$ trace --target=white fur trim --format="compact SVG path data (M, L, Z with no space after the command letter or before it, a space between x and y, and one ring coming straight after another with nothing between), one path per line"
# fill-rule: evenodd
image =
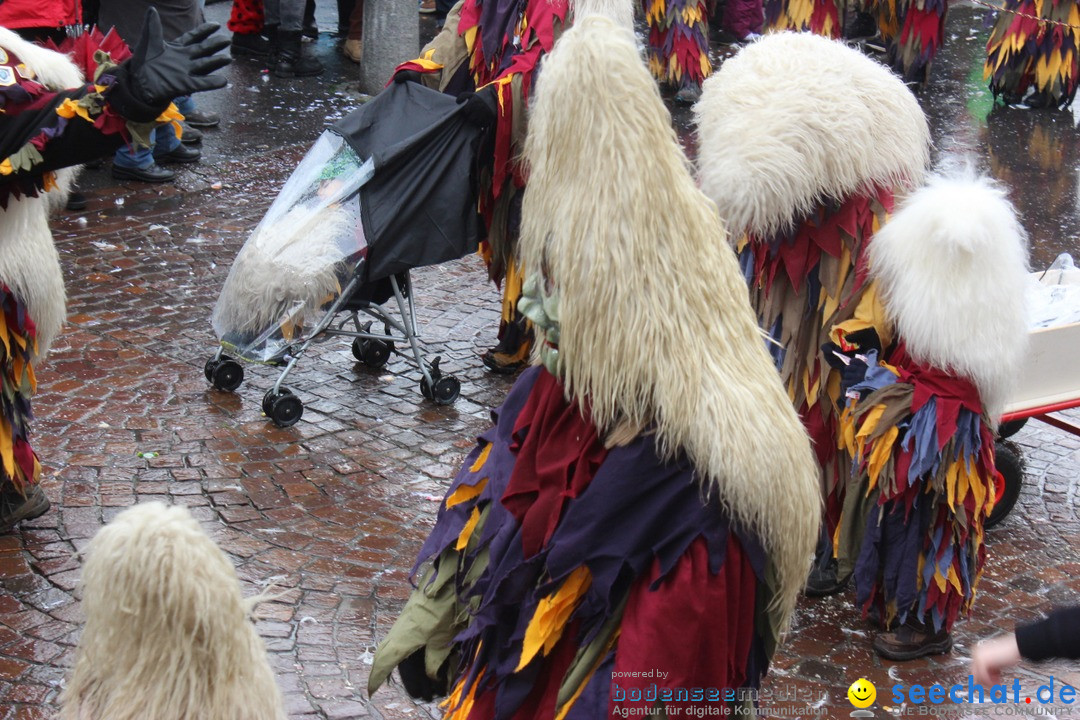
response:
M0 278L25 305L37 329L38 357L42 358L47 354L49 346L62 327L66 316L66 303L64 283L59 259L47 221L47 203L44 197L30 198L10 199L7 211L0 212Z
M749 231L766 238L797 223L825 198L843 199L874 184L890 187L920 183L929 159L929 131L924 115L912 94L888 69L846 45L808 33L780 33L767 36L745 47L703 83L702 97L693 109L699 138L698 173L701 188L716 204L735 237Z
M219 335L259 332L278 322L301 306L310 311L320 307L327 296L339 292L338 269L343 258L338 239L356 224L346 210L338 206L320 207L314 210L298 205L275 222L262 222L243 246L231 268L214 311L213 324Z
M87 548L81 581L83 611L87 619L77 649L74 668L61 696L61 720L286 720L283 703L261 639L249 618L253 600L244 600L233 565L184 507L148 503L125 510L96 534Z
M875 236L870 248L870 272L880 285L887 312L913 359L973 380L989 417L996 422L1020 371L1026 349L1025 286L1027 275L1026 237L1005 194L986 179L936 177L905 201L890 221Z
M12 52L33 72L37 82L52 90L56 91L80 86L84 82L81 70L66 56L26 41L14 32L6 28L0 27L0 47Z
M43 197L11 199L6 210L0 213L0 279L25 303L37 329L39 359L45 356L51 343L61 328L66 317L65 294L62 272L47 220L49 212L64 202L77 171L73 169L56 172L60 192L47 193ZM33 72L36 81L53 90L60 90L82 85L82 75L78 68L65 56L30 43L8 29L0 27L0 46L11 52Z
M748 301L746 286L714 205L696 187L656 85L638 53L633 37L606 18L588 17L566 32L548 57L539 78L525 150L530 176L523 200L520 252L527 273L543 272L559 294L560 346L567 392L591 409L593 420L603 432L626 425L639 430L655 423L660 451L670 456L683 451L699 471L706 492L715 493L734 520L760 536L780 579L775 602L789 614L803 585L819 522L821 498L817 471L807 436L770 361Z

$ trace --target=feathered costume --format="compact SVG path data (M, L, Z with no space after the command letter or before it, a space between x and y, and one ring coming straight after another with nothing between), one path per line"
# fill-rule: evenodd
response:
M834 340L850 361L843 373L848 400L841 423L842 444L855 461L838 543L840 556L853 558L859 607L879 611L884 625L911 620L948 632L958 615L970 610L984 562L983 527L995 501L994 439L997 422L1024 357L1027 335L1023 302L1026 277L1025 236L1003 192L983 181L935 179L907 200L870 246L869 286L863 301L875 296L882 312L874 317L857 317L834 328Z
M64 323L65 295L59 260L47 222L50 207L62 203L73 176L72 171L59 169L100 155L103 143L116 147L129 132L126 121L106 103L104 95L113 81L111 61L104 57L96 83L86 84L79 69L68 57L28 42L9 30L0 27L0 197L0 303L3 309L0 319L0 487L24 494L39 481L40 465L29 443L30 401L36 387L34 368ZM120 53L119 61L130 55L125 46L112 40L104 46ZM81 48L104 38L86 35Z
M923 85L927 82L932 62L944 42L947 13L947 0L879 0L881 7L876 11L887 50L887 61L906 83Z
M650 69L657 80L680 90L699 90L702 83L712 70L709 54L708 6L706 0L643 0L646 20L648 25L648 57Z
M771 32L793 31L798 32L807 32L838 40L842 36L845 5L843 0L764 0L765 28Z
M449 692L446 718L598 718L624 707L734 704L744 700L736 690L758 685L800 589L818 525L816 473L807 439L770 366L716 209L695 187L657 88L637 53L633 36L605 18L589 17L567 31L543 66L524 155L530 171L523 209L521 254L528 276L522 307L536 323L542 366L522 374L452 485L418 561L418 587L376 654L368 689L377 690L397 665L411 693ZM657 185L668 189L664 205L650 201ZM690 361L672 363L674 348Z
M812 440L823 478L828 531L835 530L851 461L838 452L838 423L843 404L839 373L831 367L821 349L829 340L831 328L855 315L867 282L866 253L873 237L893 207L895 193L920 181L928 160L930 131L915 98L890 71L846 45L810 34L771 34L738 52L705 84L702 99L694 108L699 138L699 178L703 192L715 201L736 241L758 320L774 342L770 346L781 379Z
M527 110L539 63L573 19L575 3L570 0L461 0L448 14L442 32L421 51L421 57L403 64L397 69L421 72L425 86L456 95L492 85L498 94L498 105L491 165L482 173L480 210L487 226L487 237L479 249L494 282L504 284L499 342L493 353L493 363L510 368L528 361L533 334L527 320L517 309L522 287L522 273L515 257L520 215L521 194L526 180L520 160L527 123ZM592 0L592 5L608 4L607 14L632 27L632 8L620 0Z
M1004 8L999 14L987 45L987 58L984 68L984 75L995 98L1001 97L1006 104L1025 102L1033 106L1063 108L1070 105L1075 95L1080 74L1080 5L1074 0L1006 0Z

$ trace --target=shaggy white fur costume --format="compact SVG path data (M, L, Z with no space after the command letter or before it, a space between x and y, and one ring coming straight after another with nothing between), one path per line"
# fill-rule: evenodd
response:
M74 669L61 697L61 720L285 720L282 699L267 660L265 648L249 617L254 602L244 599L233 565L184 508L149 502L126 510L96 535L87 548L81 583L86 623L78 646Z
M1026 236L1005 193L986 179L952 179L936 177L907 200L875 238L870 248L870 271L879 284L888 315L913 359L967 378L975 384L991 423L996 424L1021 368L1028 338L1024 303L1027 274Z
M827 198L840 200L873 186L898 187L919 185L929 160L929 133L926 120L915 98L891 71L844 44L808 33L779 33L764 37L741 50L704 83L702 97L693 109L699 136L699 181L703 192L715 201L735 240L747 231L764 238L787 229Z
M45 357L51 343L61 328L66 316L64 283L58 256L48 224L49 212L63 205L76 174L75 168L56 172L58 188L40 197L11 199L6 210L0 212L0 278L25 305L37 328L38 359ZM83 82L81 71L66 57L28 42L6 28L0 28L0 46L18 57L34 74L36 81L55 91L80 86Z
M559 298L560 347L567 393L590 411L597 428L630 439L654 423L660 449L669 456L684 451L698 469L706 491L717 495L733 519L761 537L779 582L776 603L786 614L793 608L817 534L820 501L816 469L807 438L770 362L747 299L746 287L714 205L697 189L654 82L642 62L632 34L597 15L579 20L559 41L541 72L524 152L530 175L523 206L520 251L527 275L541 272Z
M301 319L322 305L328 297L341 291L338 277L343 265L342 249L337 239L354 228L357 221L343 207L318 205L315 209L298 205L275 222L262 222L243 246L231 268L214 311L213 324L220 337L230 333L248 334L260 332L303 308Z

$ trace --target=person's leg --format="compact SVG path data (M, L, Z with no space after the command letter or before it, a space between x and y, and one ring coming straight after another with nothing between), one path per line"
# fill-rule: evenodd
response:
M324 69L321 63L316 58L303 54L301 38L304 9L306 0L278 0L279 24L276 35L276 49L271 58L271 69L275 76L285 78L320 75Z
M157 128L154 132L154 145L152 153L154 161L159 164L174 163L195 163L201 158L201 152L197 149L188 147L182 144L181 139L177 136L174 126L169 124Z
M349 17L347 38L343 47L343 53L347 58L356 63L361 62L363 17L364 7L364 0L355 0Z
M136 180L146 182L167 182L175 179L175 172L155 164L152 148L136 148L132 146L125 146L118 149L114 155L112 174L114 178L124 180ZM151 144L157 131L152 134Z
M232 10L227 25L228 29L233 32L231 52L234 56L250 55L260 57L269 55L270 49L269 40L264 33L264 13L262 0L233 0Z

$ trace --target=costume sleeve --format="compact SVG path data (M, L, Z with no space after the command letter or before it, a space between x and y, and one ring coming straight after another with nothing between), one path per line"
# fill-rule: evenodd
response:
M123 141L119 127L110 128L108 122L96 123L93 115L100 117L109 113L103 102L90 98L92 87L68 90L40 95L31 106L0 114L0 174L9 179L16 179L23 174L34 174L82 163L101 156L118 147ZM115 116L123 127L124 122L119 116ZM86 113L86 118L80 118L81 111ZM72 118L64 116L73 112Z
M1057 610L1044 619L1034 623L1017 627L1015 632L1019 651L1024 658L1037 661L1052 658L1066 658L1075 659L1080 658L1080 606Z

